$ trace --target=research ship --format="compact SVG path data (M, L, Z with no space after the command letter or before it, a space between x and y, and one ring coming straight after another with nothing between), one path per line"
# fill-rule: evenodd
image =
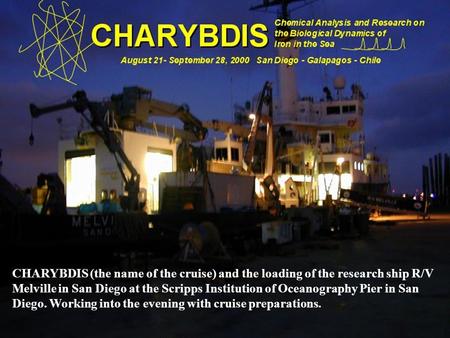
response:
M84 91L78 91L67 101L47 107L29 105L32 118L69 108L79 114L89 126L81 126L74 137L62 138L58 146L58 173L38 175L37 186L32 191L32 204L14 189L12 185L0 176L0 205L10 212L24 214L26 218L5 223L7 229L21 227L24 234L8 244L12 249L29 242L31 251L38 244L47 249L49 257L53 255L50 243L58 243L58 251L70 255L81 247L87 258L130 250L149 250L172 254L181 249L184 258L217 255L227 256L222 240L237 250L254 245L256 240L265 244L274 240L279 244L291 241L298 229L311 234L323 229L327 231L336 225L327 216L333 209L333 200L339 200L342 191L358 191L378 195L386 192L389 184L387 166L375 154L366 152L363 121L364 95L360 86L354 83L348 91L344 77L335 78L332 89L323 88L323 97L318 100L298 95L295 67L280 63L278 67L278 85L266 81L261 90L249 103L236 109L234 121L209 120L201 121L190 110L189 106L156 99L153 90L137 87L124 87L122 92L102 101L92 101ZM277 54L282 58L298 58L298 48L280 47ZM282 5L282 15L288 16L287 6L291 1L265 1L263 5ZM157 117L180 119L182 128L158 122ZM207 139L208 130L222 131L225 138ZM295 212L287 218L282 212L289 209ZM273 95L274 87L279 92L278 98Z
M151 90L135 87L126 87L121 94L113 95L108 102L89 103L86 96L73 98L71 104L35 111L35 116L64 108L82 109L91 111L90 130L79 133L78 137L60 141L58 173L63 180L68 207L78 211L79 206L109 200L118 200L121 195L136 209L139 202L148 213L158 213L166 202L176 197L167 195L171 187L190 189L203 187L206 182L213 197L203 198L203 209L216 212L222 208L251 208L255 206L253 190L258 200L267 207L267 201L278 202L285 207L308 205L321 205L327 200L337 200L342 189L377 195L388 193L389 177L387 165L376 154L365 150L364 118L364 93L359 83L347 86L344 76L335 77L332 89L325 86L319 99L299 95L295 65L281 62L278 66L278 84L265 83L261 92L243 107L236 106L235 121L201 121L190 112L189 107L156 99ZM283 47L276 48L279 59L298 60L299 53L298 44L284 37ZM289 21L288 5L294 1L268 1L251 9L281 6L280 19ZM179 118L183 124L183 129L155 123L156 116ZM215 139L210 147L205 146L208 129L223 131L225 139ZM277 98L271 94L274 88L278 93ZM195 194L191 190L190 199L195 200Z

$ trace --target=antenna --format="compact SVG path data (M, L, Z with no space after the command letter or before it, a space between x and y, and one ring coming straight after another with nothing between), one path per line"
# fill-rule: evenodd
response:
M286 19L286 21L289 17L289 12L288 8L289 4L298 2L302 4L292 9L291 12L307 6L317 1L318 0L263 0L263 3L261 4L250 7L250 10L268 9L268 8L276 6L280 6L281 8L281 14L280 18L282 19Z

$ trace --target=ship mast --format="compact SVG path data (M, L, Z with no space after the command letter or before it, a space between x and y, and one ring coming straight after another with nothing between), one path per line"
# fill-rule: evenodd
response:
M293 66L289 66L285 64L280 64L278 67L278 93L279 97L278 108L274 113L273 119L275 123L285 122L295 120L295 116L297 112L296 106L299 96L297 85L296 74ZM289 20L289 5L293 3L302 3L298 6L290 11L290 12L306 6L316 1L317 0L263 0L262 4L251 7L250 10L268 9L270 7L280 7L281 9L278 15L279 19L285 20ZM282 58L298 58L299 54L299 49L294 46L294 39L289 37L287 38L276 38L286 42L290 41L290 47L278 47L278 56ZM282 30L289 29L282 25Z

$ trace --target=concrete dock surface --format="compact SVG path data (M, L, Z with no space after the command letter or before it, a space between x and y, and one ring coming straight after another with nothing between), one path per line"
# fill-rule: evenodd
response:
M385 225L381 222L371 226L370 236L359 239L329 240L289 246L288 253L259 256L243 260L239 263L239 267L274 269L286 268L300 270L323 268L334 270L368 270L398 268L404 269L419 268L434 268L431 279L414 282L420 287L420 294L367 294L354 296L328 296L319 298L322 308L316 309L275 310L271 311L221 310L208 309L182 312L175 310L106 310L97 312L85 311L40 311L36 312L11 310L10 286L2 288L0 302L1 336L6 337L202 337L296 337L304 338L319 337L428 337L439 338L450 337L450 218L432 216L432 220L404 219L394 224Z

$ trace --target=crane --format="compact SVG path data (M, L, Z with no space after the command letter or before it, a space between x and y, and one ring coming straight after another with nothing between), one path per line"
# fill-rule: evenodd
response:
M201 121L191 113L188 105L184 104L180 105L152 98L150 90L140 87L135 86L123 88L123 93L111 96L111 101L114 110L118 112L121 118L133 122L130 129L134 129L134 125L139 125L145 127L151 127L147 118L154 116L178 118L183 124L185 133L183 133L186 137L195 141L201 141L206 138L208 130L203 126Z
M159 117L178 118L183 124L183 130L173 128L173 134L182 140L177 149L177 168L182 171L189 171L194 164L193 153L191 142L203 141L206 137L208 132L207 128L203 126L202 122L190 112L189 106L185 104L180 105L152 98L150 90L143 88L134 86L124 88L122 93L111 97L112 109L118 113L120 117L122 125L127 129L135 130L136 126L140 126L149 129L158 129L159 125L149 122L150 117Z
M253 157L255 152L258 135L259 126L262 123L266 125L266 150L264 176L262 183L265 192L264 196L267 204L267 208L278 213L280 208L280 200L279 202L280 193L275 181L273 178L274 164L273 123L272 124L273 108L272 86L270 82L266 81L258 97L256 108L252 114L252 118L253 120L248 137L248 144L244 154L243 163L244 168L248 173L252 173ZM263 115L262 111L265 104L268 108L268 115Z
M104 119L104 117L108 109L108 105L104 102L96 102L90 101L84 91L77 91L70 100L64 103L43 107L38 107L34 104L30 104L30 112L32 117L36 118L45 114L67 109L72 108L86 120L97 135L100 136L108 150L113 154L117 164L125 186L125 190L128 194L127 198L123 198L123 206L125 210L135 211L139 209L138 197L140 186L140 175L127 156L122 148L120 139L114 131L111 131L108 125ZM127 176L123 168L121 162L125 165L130 174ZM87 109L91 115L87 116L85 112Z
M266 123L266 157L264 175L273 175L273 133L272 120L273 108L272 87L270 82L266 81L258 97L256 109L252 115L253 120L248 137L248 144L244 154L243 162L244 168L247 172L251 172L252 168L253 158L256 147L256 143L258 138L258 130L261 123ZM263 115L262 110L264 105L268 105L268 115Z
M148 118L152 116L175 117L183 122L184 130L177 132L183 139L180 149L186 149L186 142L201 141L205 139L208 131L202 124L202 122L191 113L187 105L179 105L159 100L153 99L151 90L135 86L124 87L122 93L112 95L110 100L99 102L90 101L84 91L77 91L68 102L46 107L38 107L34 104L30 104L30 111L33 118L56 111L72 108L86 120L94 131L102 140L115 159L125 186L128 197L123 198L123 207L127 210L139 210L140 175L123 150L120 139L116 133L112 131L104 118L110 109L118 115L120 126L125 129L134 130L139 126L151 128ZM122 165L124 164L129 173L128 177ZM89 111L90 116L86 115L85 111Z

